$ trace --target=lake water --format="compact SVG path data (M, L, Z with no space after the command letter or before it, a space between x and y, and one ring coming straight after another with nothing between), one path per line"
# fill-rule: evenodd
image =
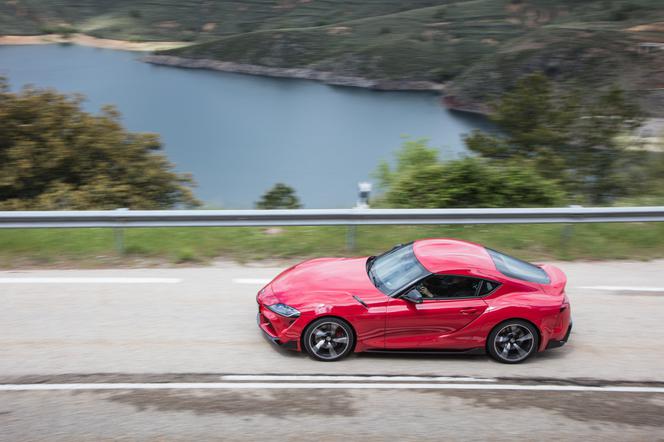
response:
M440 99L434 93L404 92L378 92L352 88L334 87L306 80L276 79L200 70L191 70L150 65L140 61L141 54L68 45L0 46L0 75L7 76L14 91L26 84L55 88L63 92L78 92L87 95L86 110L97 112L103 104L114 104L122 114L122 122L129 130L154 132L161 135L167 155L180 171L192 173L198 184L195 194L209 206L229 208L249 208L269 188L278 181L294 187L307 208L350 207L355 203L358 181L371 180L371 174L381 160L392 160L394 151L401 145L403 136L430 138L430 145L440 148L442 158L456 158L464 153L462 135L476 128L487 128L487 122L480 117L446 110L440 104Z

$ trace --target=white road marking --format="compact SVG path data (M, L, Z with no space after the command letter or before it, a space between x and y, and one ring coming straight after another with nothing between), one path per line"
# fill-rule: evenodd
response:
M329 381L352 382L356 381L365 382L383 382L387 381L398 382L496 382L496 379L485 378L463 377L437 376L380 376L370 375L364 376L342 375L224 375L219 378L225 381L289 381L293 382L302 381Z
M176 278L135 277L134 277L11 277L7 278L0 278L0 284L172 284L179 283L183 280Z
M78 390L151 390L184 389L230 390L247 389L373 389L379 389L383 390L396 389L462 390L495 390L565 392L602 392L625 393L664 393L664 387L612 386L595 387L591 386L565 385L528 385L506 384L469 384L447 383L287 383L258 383L225 382L221 383L97 383L75 384L0 384L0 391L33 391Z
M232 280L232 282L238 284L243 284L260 285L264 285L270 282L271 280L272 279L260 278L236 278Z
M615 286L582 286L584 287L577 287L581 289L586 289L608 291L628 291L651 292L664 292L664 287L637 287Z

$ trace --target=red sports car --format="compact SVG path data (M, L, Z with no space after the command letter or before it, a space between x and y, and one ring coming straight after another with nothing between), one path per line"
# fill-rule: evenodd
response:
M395 247L382 255L359 258L324 258L305 261L284 271L257 293L259 326L271 341L289 349L307 352L312 358L323 361L339 360L352 352L427 352L448 353L487 352L498 361L506 363L521 363L534 353L565 344L572 330L570 304L565 292L566 277L560 269L551 265L534 265L474 243L450 239L426 239Z

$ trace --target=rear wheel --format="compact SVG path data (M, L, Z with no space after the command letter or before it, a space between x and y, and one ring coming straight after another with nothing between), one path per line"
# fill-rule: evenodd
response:
M303 344L306 351L312 358L322 361L334 361L342 359L352 351L354 343L354 335L351 327L347 322L337 318L321 318L310 324L305 331L303 339Z
M519 363L524 361L537 351L539 343L539 339L537 331L533 325L522 320L515 319L506 321L500 324L493 329L489 336L487 344L489 354L499 362L511 364Z

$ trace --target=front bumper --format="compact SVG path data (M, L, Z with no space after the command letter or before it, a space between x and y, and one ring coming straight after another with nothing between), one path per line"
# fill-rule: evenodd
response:
M261 312L261 308L259 306L259 311L257 314L257 322L262 334L267 340L273 344L285 349L297 351L299 349L297 340L291 340L284 342L277 336L273 326L269 319Z
M573 325L570 321L570 324L562 340L549 340L546 349L558 348L561 347L566 344L569 339L572 329L572 325Z

